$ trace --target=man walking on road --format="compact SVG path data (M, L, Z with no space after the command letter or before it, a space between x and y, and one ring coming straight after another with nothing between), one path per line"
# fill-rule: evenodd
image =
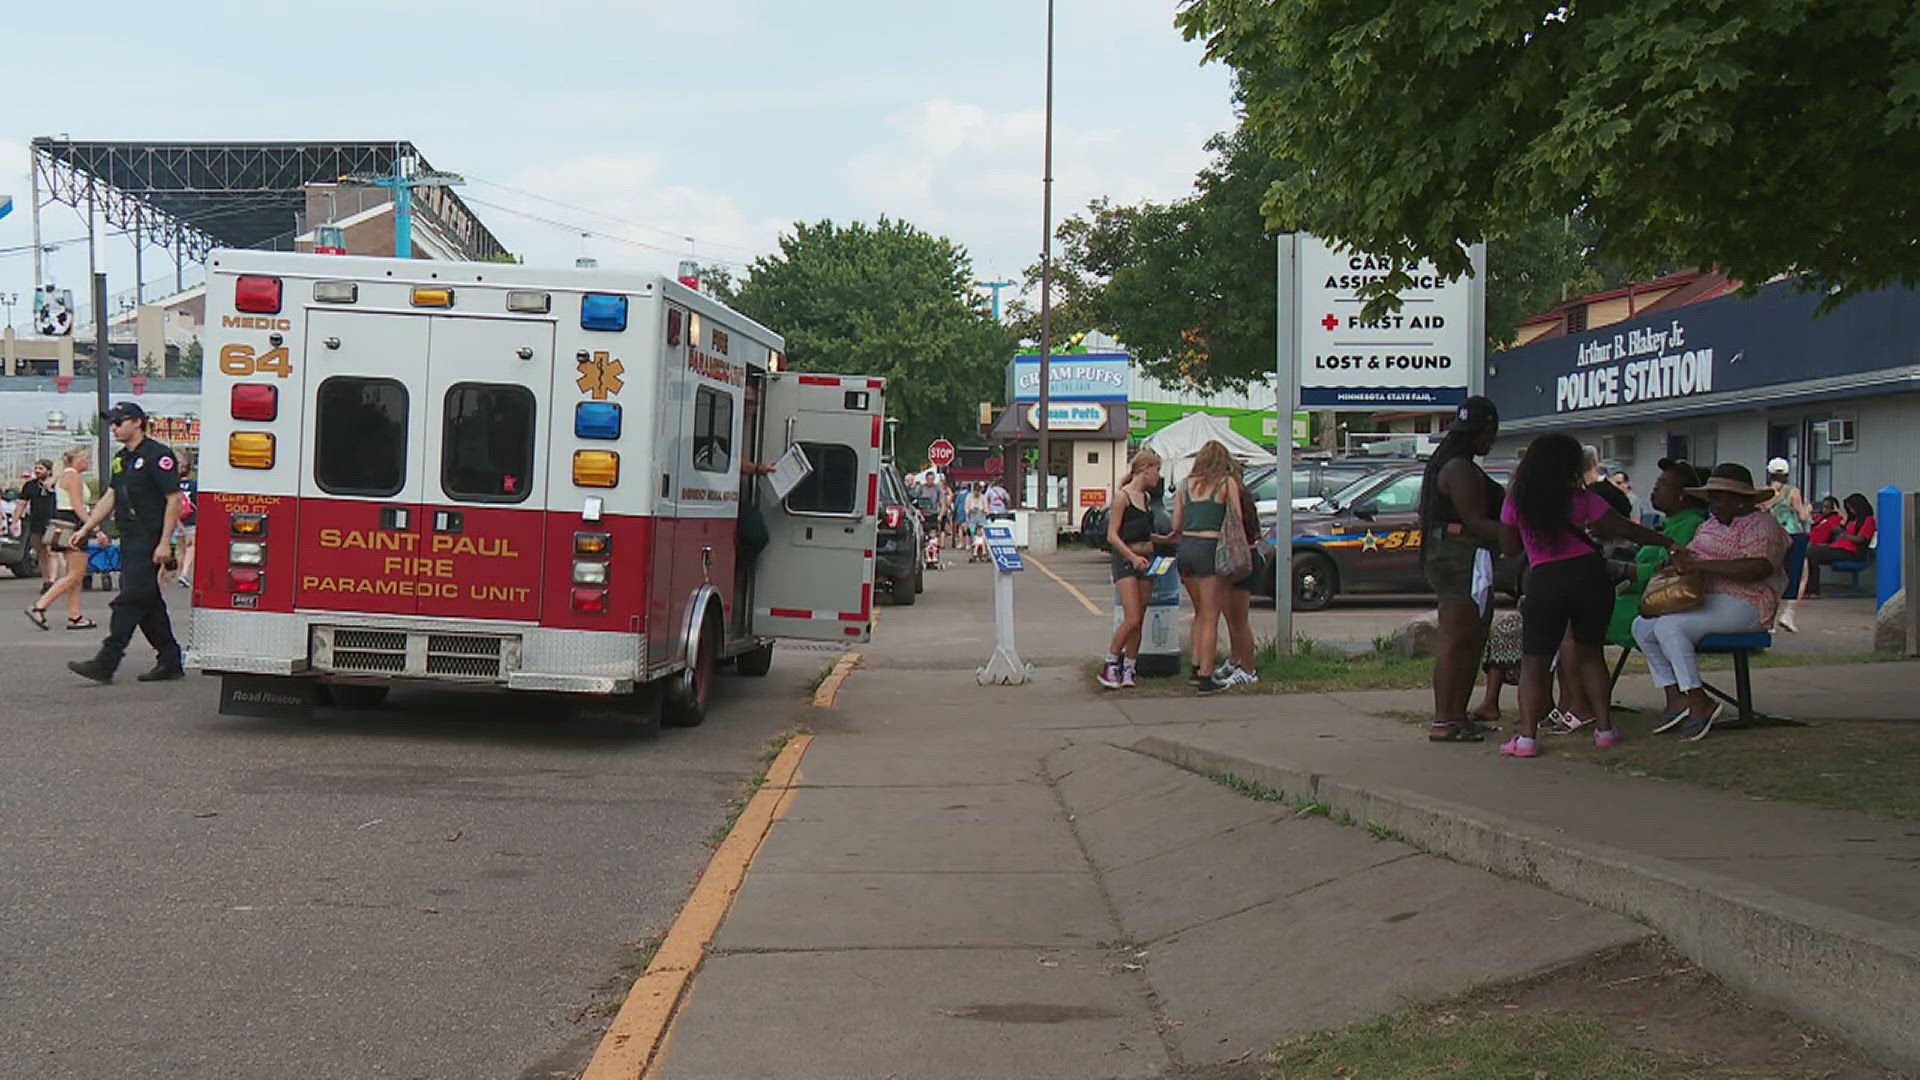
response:
M43 588L52 584L55 559L51 558L45 546L45 534L53 514L56 495L52 480L53 471L51 460L41 459L35 463L30 476L22 486L13 511L13 525L17 531L24 517L26 531L24 538L37 560L42 574Z
M112 511L119 529L122 559L121 591L111 603L110 632L94 659L69 662L69 670L99 682L110 683L137 626L157 651L156 667L138 676L140 681L161 681L184 676L182 651L174 636L159 581L160 569L172 561L171 539L179 521L182 505L178 459L172 449L146 436L147 416L139 405L123 401L104 415L122 448L112 461L110 485L71 540L77 546Z

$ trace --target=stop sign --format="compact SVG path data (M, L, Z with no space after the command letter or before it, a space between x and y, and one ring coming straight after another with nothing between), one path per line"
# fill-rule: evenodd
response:
M950 465L956 457L956 450L954 445L942 437L931 443L928 449L928 458L931 464L938 468L944 468Z

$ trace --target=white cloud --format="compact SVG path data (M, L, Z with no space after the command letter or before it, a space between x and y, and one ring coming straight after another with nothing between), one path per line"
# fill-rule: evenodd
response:
M929 100L889 119L890 138L853 159L847 167L847 185L871 211L904 219L968 245L979 272L1012 275L1036 260L1041 240L1044 115L1038 108L995 112L979 105L942 97ZM1189 193L1197 170L1207 162L1203 142L1218 127L1202 124L1145 130L1065 124L1056 115L1053 158L1055 222L1083 210L1091 199L1104 196L1118 203L1179 198Z
M474 207L507 247L535 264L566 266L583 252L599 260L602 266L668 271L690 251L704 263L726 262L741 270L756 255L774 249L784 221L754 219L729 195L674 181L657 155L636 152L586 157L521 171L495 185L477 181L463 191L463 198L487 204ZM581 239L581 229L602 235Z

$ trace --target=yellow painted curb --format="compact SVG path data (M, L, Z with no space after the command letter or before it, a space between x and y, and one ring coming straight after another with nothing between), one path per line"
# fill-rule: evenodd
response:
M842 655L832 670L816 690L812 704L817 708L832 708L840 688L860 659L860 653L849 652Z
M767 775L707 865L699 881L645 972L637 979L580 1080L640 1080L657 1061L668 1030L705 955L705 950L723 921L765 837L791 803L798 766L813 736L801 733L788 742L768 770ZM858 655L849 654L841 659L829 681L835 693Z
M1106 614L1093 601L1074 585L1067 581L1045 564L1031 554L1026 554L1024 559L1038 567L1041 571L1066 590L1092 614L1098 617Z

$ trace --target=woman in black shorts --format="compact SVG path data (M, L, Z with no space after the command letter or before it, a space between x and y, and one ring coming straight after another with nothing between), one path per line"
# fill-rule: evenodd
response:
M1155 542L1164 543L1168 538L1153 533L1150 493L1160 482L1161 457L1150 449L1142 449L1133 457L1126 475L1109 502L1107 538L1111 553L1111 572L1124 612L1097 680L1107 688L1133 688L1147 606L1152 586L1147 573Z
M1498 517L1503 498L1502 490L1473 459L1490 452L1498 430L1498 414L1490 400L1474 395L1459 405L1454 421L1425 467L1420 497L1421 557L1425 575L1436 596L1439 642L1433 673L1434 711L1428 738L1438 742L1482 742L1485 729L1466 714L1492 611L1490 601L1483 609L1472 596L1473 569L1482 552L1497 550L1501 541Z
M1187 477L1178 485L1172 517L1172 528L1178 539L1176 565L1195 609L1191 635L1194 667L1193 686L1202 695L1226 690L1229 684L1214 677L1219 624L1225 609L1229 582L1216 572L1216 552L1228 505L1240 497L1234 461L1221 443L1212 440L1202 446Z
M1251 599L1264 580L1271 580L1272 568L1260 550L1260 524L1257 504L1244 482L1244 468L1236 462L1235 477L1239 490L1239 502L1244 534L1253 553L1252 565L1245 576L1231 582L1225 597L1224 612L1229 641L1229 659L1216 673L1219 680L1230 685L1259 682L1255 667L1256 640L1251 621Z
M1552 660L1571 627L1572 659L1595 716L1597 746L1610 747L1619 740L1610 717L1611 688L1602 652L1614 605L1613 579L1601 550L1588 533L1673 549L1679 544L1672 538L1627 520L1582 482L1582 446L1570 435L1555 433L1535 438L1516 469L1511 492L1501 512L1504 550L1513 555L1524 549L1529 563L1522 598L1522 674L1520 687L1521 731L1500 748L1504 755L1527 758L1538 756L1537 729L1552 700Z

